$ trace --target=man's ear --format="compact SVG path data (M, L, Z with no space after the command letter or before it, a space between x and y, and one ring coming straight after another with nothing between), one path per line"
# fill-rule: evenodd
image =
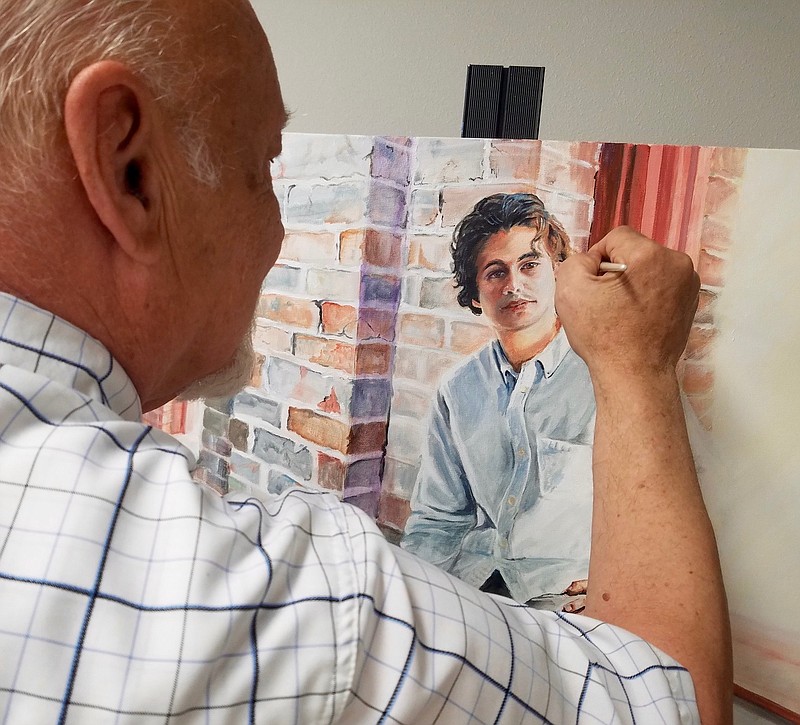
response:
M482 310L482 308L481 304L477 299L473 299L471 302L474 307L479 309Z
M73 80L66 95L64 121L68 142L87 198L100 220L128 256L144 262L152 260L158 251L153 243L160 203L158 180L154 163L154 131L159 117L154 98L145 85L123 64L112 61L102 61L86 67Z

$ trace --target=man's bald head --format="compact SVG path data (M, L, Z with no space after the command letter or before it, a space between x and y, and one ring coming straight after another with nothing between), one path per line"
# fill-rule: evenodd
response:
M0 183L0 204L10 196L25 195L28 199L53 175L52 156L64 146L63 113L65 94L76 75L86 66L102 60L116 60L125 64L142 78L176 122L187 158L198 179L212 185L217 181L217 171L209 157L202 111L215 99L202 84L213 47L203 40L225 30L223 20L250 10L248 3L217 0L198 4L175 0L4 0L0 9L0 157L4 171Z
M0 270L0 289L43 307L91 334L105 345L130 375L146 408L162 403L198 379L228 368L249 327L264 277L277 257L283 234L278 204L271 186L270 163L280 152L281 133L286 117L269 44L248 0L19 0L2 0L0 7L0 193L0 249L6 261Z

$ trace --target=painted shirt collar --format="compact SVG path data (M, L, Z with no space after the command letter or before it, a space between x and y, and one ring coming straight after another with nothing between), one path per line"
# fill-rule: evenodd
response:
M540 366L545 378L550 378L562 362L571 349L565 332L562 327L551 342L538 354L523 364L519 372L515 371L508 359L498 339L493 340L493 349L498 370L505 381L515 382L525 369L530 366Z

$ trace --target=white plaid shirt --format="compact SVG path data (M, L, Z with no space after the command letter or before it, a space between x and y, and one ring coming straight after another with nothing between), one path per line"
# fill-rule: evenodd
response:
M268 723L305 725L335 723L666 723L699 721L689 674L664 654L623 630L583 617L536 611L481 593L385 541L368 516L326 494L296 490L279 497L221 499L191 482L191 454L169 436L141 423L138 397L127 375L100 344L76 328L25 302L2 294L0 302L0 721L7 723Z

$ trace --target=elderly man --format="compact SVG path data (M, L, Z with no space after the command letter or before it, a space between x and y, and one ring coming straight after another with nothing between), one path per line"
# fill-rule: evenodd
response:
M693 469L673 372L696 304L697 280L687 260L623 230L560 267L556 303L574 349L588 363L597 397L593 550L586 614L597 618L538 612L498 600L387 544L369 518L326 494L293 491L276 498L221 499L191 483L189 454L173 439L141 423L139 415L210 375L213 390L247 367L247 333L262 279L277 255L282 232L268 166L278 153L285 116L270 50L254 14L245 0L5 0L0 9L0 290L0 603L0 710L8 723L204 722L343 723L575 722L672 722L729 719L730 680L727 619L715 545ZM602 257L628 261L624 277L597 274ZM658 569L658 582L642 574Z

